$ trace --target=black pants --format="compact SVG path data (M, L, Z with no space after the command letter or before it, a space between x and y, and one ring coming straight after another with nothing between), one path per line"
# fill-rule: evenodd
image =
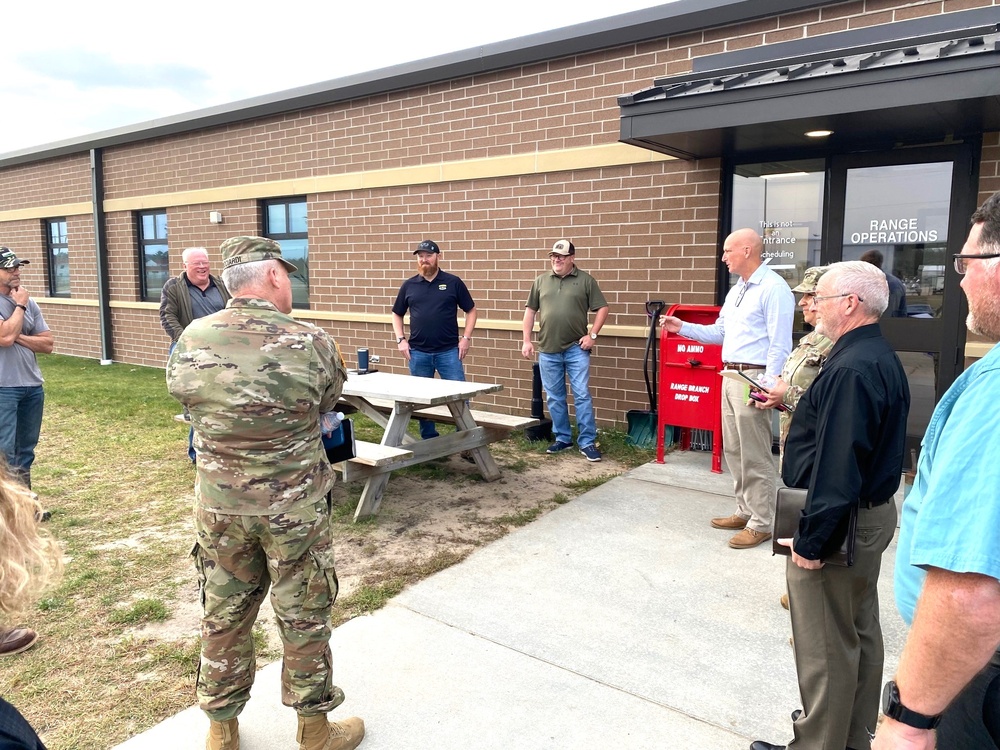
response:
M0 750L47 750L41 740L27 721L16 708L4 699L0 698Z
M997 750L1000 746L1000 651L987 667L982 670L945 711L937 731L937 750Z

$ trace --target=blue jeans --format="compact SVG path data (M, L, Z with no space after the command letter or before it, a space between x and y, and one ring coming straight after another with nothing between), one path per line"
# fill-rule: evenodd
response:
M463 364L458 355L458 347L437 353L423 352L411 349L410 354L409 366L410 374L414 376L433 378L436 371L443 380L465 381ZM427 439L439 436L434 421L421 419L419 422L421 438Z
M3 453L10 468L30 488L30 470L35 457L35 448L38 443L42 421L44 398L43 386L39 385L20 387L0 387L0 413L3 417L0 421L0 449Z
M189 437L188 456L192 463L196 463L196 452L193 446L193 425L189 430ZM168 360L176 345L176 342L172 342L168 350Z
M562 353L539 353L540 372L556 441L572 444L572 436L568 408L566 382L567 375L572 390L578 430L578 446L582 448L595 444L597 436L592 400L589 388L590 354L575 343Z

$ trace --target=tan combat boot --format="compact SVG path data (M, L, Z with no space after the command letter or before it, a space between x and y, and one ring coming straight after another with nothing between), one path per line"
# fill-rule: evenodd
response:
M238 723L238 719L234 718L223 722L211 721L208 737L206 743L206 750L239 750L240 746Z
M299 743L299 750L352 750L360 745L365 735L364 721L359 718L353 717L337 722L329 722L325 713L313 716L298 716L298 729L296 738Z

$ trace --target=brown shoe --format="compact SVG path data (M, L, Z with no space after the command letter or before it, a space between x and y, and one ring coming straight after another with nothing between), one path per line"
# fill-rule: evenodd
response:
M37 633L31 629L23 628L12 628L10 629L0 629L0 656L18 654L32 647L38 639Z
M735 514L725 517L720 517L711 519L711 526L716 529L733 530L740 530L745 528L748 521L749 520Z
M759 532L745 527L742 531L732 537L729 541L729 547L736 549L747 549L757 546L771 538L771 533L767 532Z
M325 713L313 716L298 716L298 728L296 738L299 743L299 750L353 750L361 744L365 734L364 722L359 718L353 717L337 722L330 722Z
M789 602L787 593L781 596L780 601L781 605L784 609L789 610Z

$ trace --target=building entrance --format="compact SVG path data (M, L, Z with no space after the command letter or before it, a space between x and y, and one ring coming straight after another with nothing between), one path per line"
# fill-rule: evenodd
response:
M880 265L890 281L890 303L880 327L899 355L908 374L912 402L907 432L909 447L917 449L937 400L961 370L965 343L965 305L950 255L960 252L975 205L976 187L971 147L957 146L894 151L882 154L854 154L816 159L760 161L732 166L730 228L754 227L763 235L769 264L794 287L807 267L843 260L864 260ZM805 325L797 313L795 335L805 334Z

